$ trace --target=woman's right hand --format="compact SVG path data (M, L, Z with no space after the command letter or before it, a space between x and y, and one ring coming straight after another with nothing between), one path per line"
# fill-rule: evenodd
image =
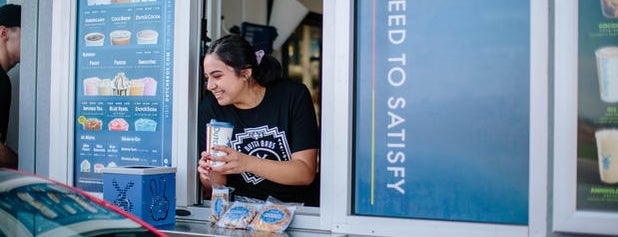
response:
M206 185L211 183L210 176L209 168L207 160L208 154L206 151L202 151L201 154L200 160L198 162L198 168L197 170L200 175L200 180L205 187Z
M197 172L199 173L200 182L201 182L203 186L208 187L212 186L212 184L218 184L225 185L226 181L225 175L215 172L213 172L211 166L207 163L210 159L210 155L207 151L202 151L200 155L201 155L200 159L198 162Z

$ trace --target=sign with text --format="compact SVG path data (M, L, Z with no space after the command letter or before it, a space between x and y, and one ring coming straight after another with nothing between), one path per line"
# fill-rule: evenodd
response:
M174 0L141 0L125 1L85 0L79 2L76 47L75 141L74 145L75 163L74 168L75 186L86 191L102 192L102 168L107 167L144 165L153 166L171 166L171 144L173 69Z
M499 0L490 2L477 0L467 1L440 0L378 1L356 1L356 13L355 131L354 214L361 215L527 225L528 221L529 167L530 39L530 3L526 1Z
M618 212L618 8L610 1L579 1L578 87L577 170L577 209L582 210L609 211Z

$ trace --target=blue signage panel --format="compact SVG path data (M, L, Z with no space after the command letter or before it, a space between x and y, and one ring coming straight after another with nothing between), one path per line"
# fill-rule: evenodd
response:
M76 47L75 144L74 150L75 156L74 174L76 187L93 192L102 192L102 168L132 165L171 166L171 134L172 116L174 0L141 0L121 1L99 0L79 1Z
M526 1L499 0L495 1L414 0L410 1L373 1L356 1L356 41L355 130L354 214L361 215L497 223L520 224L528 224L530 62L530 3Z

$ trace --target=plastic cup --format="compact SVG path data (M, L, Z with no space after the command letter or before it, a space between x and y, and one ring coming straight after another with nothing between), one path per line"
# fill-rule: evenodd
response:
M224 152L218 151L212 151L212 147L218 145L223 145L230 146L231 137L233 133L233 125L228 122L223 122L212 119L207 125L206 132L207 141L206 142L206 149L214 156L221 156L228 155ZM220 162L209 160L210 166L214 167L223 165L226 162Z
M135 129L135 131L143 131L154 132L156 131L157 123L155 120L143 118L139 118L141 119L137 119L134 123Z
M605 47L598 49L595 51L597 67L597 71L599 84L600 96L602 101L610 103L618 102L618 47L611 46L613 47Z
M97 77L90 77L92 78L87 78L83 80L84 88L84 95L89 96L97 96L98 94L98 88L97 88L100 81L101 80Z
M110 33L111 43L113 45L126 45L130 44L131 38L131 32L126 30L115 30Z
M611 184L618 183L618 129L603 129L595 132L595 136L597 145L598 159L600 178L602 182Z
M156 95L157 85L157 81L153 78L149 77L145 77L145 78L140 79L144 85L144 95L147 96L154 96Z
M100 81L98 85L98 92L99 96L111 96L113 95L113 91L112 82L110 79L104 79Z
M154 30L142 30L137 33L137 43L140 44L157 44L158 40L158 32Z
M132 96L143 96L144 94L144 83L140 80L131 80L130 82L130 86L129 95Z
M86 46L103 46L104 44L105 35L104 35L101 33L97 32L93 32L93 33L86 34L84 37Z

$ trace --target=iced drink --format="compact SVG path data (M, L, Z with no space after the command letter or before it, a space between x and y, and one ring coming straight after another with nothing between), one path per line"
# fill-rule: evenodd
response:
M102 33L94 32L95 33L90 33L85 35L85 38L84 36L86 46L103 46L105 37Z
M104 79L100 81L98 85L98 94L101 96L109 96L113 95L113 91L112 82L110 79Z
M618 102L618 47L605 47L599 49L595 51L597 67L597 72L599 84L600 96L602 101L610 103Z
M108 123L108 129L111 131L128 131L129 127L129 124L124 119L120 118L115 118Z
M157 81L154 79L150 77L144 77L146 78L142 78L141 80L144 85L144 95L147 96L154 96L156 95L157 85Z
M157 44L158 40L158 32L153 30L143 30L137 33L137 43L140 44Z
M101 80L97 77L90 77L92 78L88 78L84 79L83 83L84 85L84 95L89 96L94 96L98 95L98 92L97 87L100 81Z
M602 182L613 184L618 182L618 129L603 129L595 132L596 141L597 145L598 159L600 178Z
M144 83L140 80L131 80L130 82L130 86L129 95L132 96L143 96L144 94Z
M233 132L233 127L232 123L217 121L213 119L207 125L206 132L206 136L207 140L206 143L206 147L207 151L212 152L212 156L223 156L227 154L220 151L212 151L211 147L218 145L223 145L230 146L231 137ZM219 166L224 164L224 162L209 161L211 166Z
M114 95L124 96L128 95L128 90L130 86L130 82L126 76L123 72L119 72L115 77L112 82L113 85Z
M111 43L113 45L126 45L130 44L131 36L131 32L126 30L115 30L110 33Z
M156 131L157 123L155 120L150 119L140 118L141 119L137 119L134 123L135 129L135 131L145 131L154 132Z
M601 4L602 14L607 18L613 19L614 18L618 18L618 0L601 0Z
M80 172L82 172L89 173L91 168L91 165L89 161L87 160L83 160L80 164Z

